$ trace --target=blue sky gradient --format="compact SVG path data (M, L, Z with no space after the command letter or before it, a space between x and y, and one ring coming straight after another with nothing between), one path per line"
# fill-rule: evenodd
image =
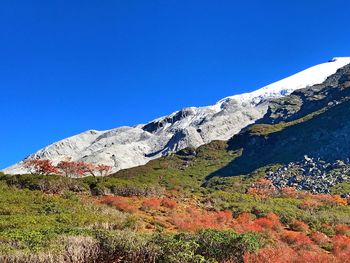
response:
M253 90L316 64L324 62L336 56L350 56L350 28L349 24L350 2L346 0L226 1L186 0L113 0L107 1L73 0L31 1L2 0L0 4L0 108L1 118L0 141L0 169L20 160L29 154L53 142L89 129L108 129L123 125L132 125L146 122L187 106L209 105L226 96Z

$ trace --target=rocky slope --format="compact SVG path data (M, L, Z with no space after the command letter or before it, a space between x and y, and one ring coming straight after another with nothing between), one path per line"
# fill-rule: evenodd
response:
M329 193L332 187L340 183L350 182L350 167L349 163L350 151L350 95L350 64L340 69L323 83L295 91L291 95L276 99L270 100L269 108L265 116L254 124L249 126L231 138L228 142L229 146L228 150L236 152L240 155L220 170L212 174L208 178L216 176L232 176L250 174L262 167L276 165L283 165L276 171L267 172L267 178L273 181L277 187L292 186L300 189L318 193Z
M271 102L271 99L280 98L290 94L294 91L318 84L319 90L324 90L324 86L329 87L328 82L332 82L333 74L339 69L350 63L350 58L336 58L328 62L310 68L292 76L252 92L228 97L208 107L192 107L183 109L167 116L155 120L147 124L138 125L133 127L122 127L106 131L88 131L52 144L27 157L31 159L36 158L49 159L56 163L62 160L80 160L93 163L100 163L114 166L114 171L145 164L151 160L188 147L197 147L215 140L227 140L244 128L265 116L262 120L271 123L282 121L288 121L296 118L311 110L302 105L310 105L314 108L322 108L325 104L332 103L333 97L326 92L319 94L316 87L312 87L312 94L304 97L305 92L299 96L297 92L289 97L288 101L278 100ZM5 173L13 174L26 172L21 162L4 170ZM308 99L311 103L303 103ZM323 98L321 103L319 98Z

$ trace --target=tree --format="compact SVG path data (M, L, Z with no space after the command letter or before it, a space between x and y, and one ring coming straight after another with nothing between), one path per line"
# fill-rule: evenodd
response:
M53 165L51 160L39 159L32 159L28 160L25 160L24 163L24 167L28 169L32 175L33 174L45 175L54 174L59 174L59 170Z
M65 176L83 177L84 176L91 175L95 177L96 176L96 172L98 172L102 175L106 175L110 172L112 168L109 166L103 165L99 165L97 166L93 164L80 161L81 162L65 161L61 161L57 166L62 172Z
M107 165L106 165L101 164L97 165L96 169L100 174L100 176L105 176L109 175L112 170L112 167Z
M76 176L77 172L77 167L75 162L66 161L62 161L58 163L57 168L67 177Z

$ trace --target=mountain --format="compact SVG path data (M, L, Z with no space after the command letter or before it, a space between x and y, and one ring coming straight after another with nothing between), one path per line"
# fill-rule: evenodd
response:
M254 123L258 120L267 120L267 115L273 116L273 120L283 121L290 121L303 111L308 112L308 110L303 108L298 101L303 100L303 96L298 97L289 96L292 92L329 81L329 77L336 73L337 71L350 63L350 58L335 58L330 61L310 68L284 79L252 92L225 98L210 106L204 107L189 107L148 123L137 125L133 127L122 127L105 131L90 130L52 144L27 157L27 159L49 159L56 163L62 160L79 160L91 163L98 163L111 165L115 171L145 164L149 161L189 147L197 148L214 140L227 140L238 133L244 128ZM7 174L26 173L21 162L3 170ZM283 102L284 96L288 96L288 102ZM315 99L320 95L314 94Z
M321 84L294 91L291 95L276 99L270 100L268 110L265 116L232 137L228 142L227 150L237 153L237 157L220 169L207 176L207 180L216 177L228 177L251 174L264 167L270 167L276 165L281 167L275 171L266 172L268 178L273 181L274 185L279 187L292 186L302 190L306 190L318 193L330 193L332 187L338 184L350 182L350 129L350 65L346 65Z

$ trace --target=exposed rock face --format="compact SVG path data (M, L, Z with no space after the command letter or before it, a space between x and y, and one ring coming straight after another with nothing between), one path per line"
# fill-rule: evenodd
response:
M315 66L290 77L282 80L250 93L232 96L224 99L211 106L198 108L194 107L186 108L164 117L155 120L147 124L130 127L122 127L106 131L88 131L52 144L27 157L31 159L49 159L56 163L62 160L86 161L92 163L99 163L113 166L113 170L116 171L144 164L151 160L188 147L194 148L215 140L227 140L243 128L261 118L266 114L270 99L279 98L290 94L295 90L322 83L339 69L350 63L350 58L338 58L329 62ZM11 174L26 172L21 162L4 170L4 172ZM285 110L292 112L302 108L302 102L298 96L291 99L288 103L293 104L294 99L296 107ZM281 119L279 112L270 107L270 115ZM275 104L281 104L276 99ZM347 83L346 78L343 83Z
M270 179L274 185L280 188L288 186L290 187L294 187L299 190L305 190L314 193L330 193L331 187L341 183L350 181L350 164L348 158L344 161L340 160L330 163L320 159L316 159L305 156L303 160L298 162L292 162L280 168L276 172L271 172L267 175L267 179Z

